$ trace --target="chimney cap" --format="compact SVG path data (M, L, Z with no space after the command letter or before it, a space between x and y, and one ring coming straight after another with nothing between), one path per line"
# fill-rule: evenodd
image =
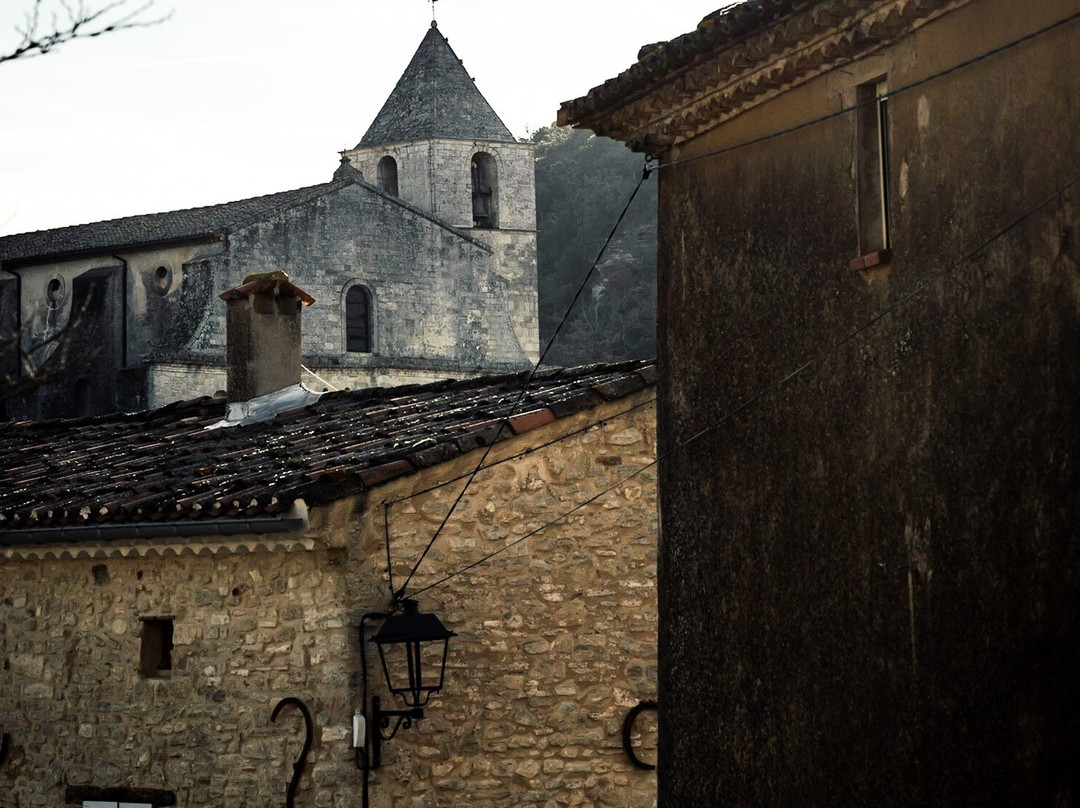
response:
M225 291L219 295L220 299L227 301L244 297L248 295L272 290L276 296L285 293L297 298L305 305L310 305L316 302L314 298L291 282L288 275L284 271L276 270L275 271L251 274L246 277L241 285Z

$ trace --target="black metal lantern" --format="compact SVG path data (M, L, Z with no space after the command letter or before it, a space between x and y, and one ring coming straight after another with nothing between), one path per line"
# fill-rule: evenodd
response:
M403 612L390 614L376 613L364 615L361 621L360 634L365 706L367 701L367 672L364 627L368 620L383 619L383 624L370 641L377 645L388 689L404 701L408 710L382 710L379 696L371 697L370 728L366 719L359 724L360 711L354 723L354 746L357 752L357 765L364 770L364 805L367 806L367 773L381 765L381 742L391 740L401 728L407 729L424 716L423 707L429 702L431 695L441 690L444 682L449 640L457 634L446 628L436 615L420 613L417 600L405 599L399 602ZM359 765L362 751L364 763Z
M372 640L378 648L388 689L403 699L406 705L413 708L425 706L433 693L442 689L450 638L457 635L445 627L435 614L420 613L417 600L402 600L403 613L389 616Z

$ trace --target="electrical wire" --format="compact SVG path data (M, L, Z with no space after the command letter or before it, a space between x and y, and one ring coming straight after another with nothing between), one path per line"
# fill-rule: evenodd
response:
M395 591L393 576L393 568L391 554L391 547L389 523L390 519L390 502L384 503L384 531L387 567L388 576L391 598L393 599Z
M417 595L428 591L488 561L498 555L564 520L569 516L619 487L648 469L668 460L672 455L721 427L737 415L807 371L854 339L921 295L925 291L953 274L963 265L972 260L994 243L1053 202L1059 199L1080 182L1078 175L1031 207L941 270L920 283L858 327L822 350L815 356L741 402L722 416L719 420L676 442L652 462L623 477L619 481L510 543L455 571L417 591Z
M651 170L676 167L736 151L794 133L827 121L840 117L870 104L877 104L877 98L851 105L795 125L744 141L707 152L655 165ZM1066 17L1019 38L908 84L889 91L888 97L900 95L943 77L1005 52L1065 25L1080 19L1080 11Z
M641 177L559 323L525 382L510 414L516 412L540 366L568 319L625 216L641 186L651 173L663 168L671 168L732 152L778 138L847 114L870 102L863 102L837 110L802 123L742 142L701 154L664 163L652 164L648 156ZM677 443L667 454L698 439L719 426L763 397L799 375L938 281L1025 219L1068 190L1077 180L1073 180L965 256L919 285L839 341L737 406L714 424ZM1080 18L1079 11L1026 35L891 91L890 96L901 94L1010 50ZM430 540L418 559L395 597L402 597L407 587L484 464L506 425L504 420ZM853 21L849 27L853 27L864 19L865 15Z
M491 469L508 462L514 461L540 450L580 435L598 426L603 427L609 422L626 416L655 402L655 396L646 400L599 420L593 421L579 428L566 433L543 443L538 444L515 454L505 457L482 467L481 471ZM397 498L386 500L385 505L391 505L406 501L435 491L453 484L468 477L468 472Z
M592 496L574 506L557 517L530 531L513 541L454 572L415 592L417 596L434 588L482 564L503 552L525 541L535 535L555 525L604 496L610 493L647 470L657 465L659 457L648 463Z
M622 223L630 207L651 171L647 158L642 174L589 269L585 275L567 309L525 381L519 394L508 413L500 423L495 434L441 522L417 560L402 586L393 596L396 600L404 597L406 588L458 506L507 426L509 417L516 413L539 369L588 284L601 260Z

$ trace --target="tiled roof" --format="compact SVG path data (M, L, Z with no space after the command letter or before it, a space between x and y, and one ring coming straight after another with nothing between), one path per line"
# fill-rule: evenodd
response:
M298 497L311 506L351 495L397 477L449 460L475 449L654 385L657 371L652 360L539 372L516 408L525 373L429 384L327 393L311 405L253 425L207 430L224 417L224 400L204 398L149 411L70 420L0 424L0 453L5 459L0 475L0 545L32 542L52 528L90 526L112 527L145 523L197 528L202 521L237 518L254 519L283 514Z
M161 213L140 215L86 224L0 237L0 261L7 262L104 251L112 248L154 244L207 237L253 223L281 210L300 204L350 184L354 180L343 178L327 183L222 204Z
M515 142L515 138L484 98L445 38L433 22L417 51L385 103L356 148L363 148L437 138Z
M672 40L642 47L635 65L580 98L563 103L558 113L558 124L590 129L599 134L619 140L636 150L655 153L691 139L779 93L877 49L941 14L971 0L746 0L707 15L693 31Z
M622 102L628 97L653 85L703 56L762 30L771 22L801 7L812 5L816 0L743 0L720 9L704 17L695 30L668 41L645 45L639 50L637 62L617 76L590 90L585 96L562 103L557 121L560 125L579 125L580 120L589 118L615 103Z

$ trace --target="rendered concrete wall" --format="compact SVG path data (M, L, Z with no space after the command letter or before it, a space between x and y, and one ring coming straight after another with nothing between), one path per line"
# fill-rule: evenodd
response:
M1080 789L1075 761L1080 758L1080 561L1077 454L1080 413L1080 258L1076 189L1057 193L1080 173L1077 22L938 78L932 76L1080 11L1074 0L1030 3L986 0L952 11L879 52L777 96L689 143L668 159L719 153L660 172L660 451L707 430L662 467L660 804L674 808L710 805L1076 805ZM889 266L853 273L848 262L859 255L853 113L762 142L728 150L843 108L859 83L888 75L893 260ZM805 373L769 389L809 361ZM760 395L727 421L724 414Z
M377 489L368 496L312 509L310 536L330 549L214 555L212 545L192 544L190 554L142 557L147 547L116 548L117 557L20 560L0 556L0 723L12 739L9 759L0 766L0 805L62 806L67 786L154 788L175 792L179 807L281 806L304 735L298 712L287 710L272 724L269 715L280 698L296 695L310 705L315 721L314 744L297 794L297 806L360 806L360 779L350 746L351 716L360 703L359 617L388 605L383 500L398 500L465 472L479 458L474 455ZM651 391L566 420L501 445L492 460L535 450L483 472L409 586L412 593L498 549L509 548L489 561L419 595L422 610L436 612L457 635L451 647L445 691L429 705L425 719L384 746L384 764L370 783L375 808L449 806L600 806L649 808L655 804L656 774L633 768L621 749L620 725L630 705L656 696L656 481L652 471L624 480L656 457ZM401 584L458 491L456 484L391 504L389 518L395 585ZM141 617L174 618L173 669L169 678L139 677ZM599 498L561 523L510 547L540 526L596 494ZM639 755L654 760L655 734L645 715ZM373 689L382 681L370 658ZM245 550L260 543L240 538Z

